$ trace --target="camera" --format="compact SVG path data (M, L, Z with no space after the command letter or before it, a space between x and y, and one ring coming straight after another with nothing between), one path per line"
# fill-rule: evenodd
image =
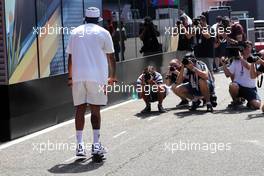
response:
M175 67L171 66L170 65L169 70L172 72L176 71Z
M196 27L197 26L200 24L200 18L195 18L193 19L193 23Z
M260 59L262 59L262 55L258 52L257 51L255 47L254 46L252 50L252 54L248 59L247 57L247 62L251 63L255 63L256 62Z
M153 80L154 77L152 73L148 72L145 72L143 78L144 76L144 81L147 82L151 80Z
M179 20L176 22L177 26L178 26L184 23L180 20Z
M247 57L247 62L252 63L253 63L257 62L260 58L260 57L252 55L248 58Z
M185 66L189 64L190 62L195 63L196 63L197 60L196 59L193 55L187 55L183 58L182 63L184 66Z
M230 44L226 47L227 57L230 58L239 59L239 53L243 51L246 47L247 45L246 43L242 41L243 42L239 42L235 44Z

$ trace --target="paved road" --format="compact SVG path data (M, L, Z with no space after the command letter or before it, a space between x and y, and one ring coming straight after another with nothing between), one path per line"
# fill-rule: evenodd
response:
M227 92L227 88L228 80L224 78L222 74L216 75L217 83L217 94L219 98L219 105L214 113L205 113L203 108L196 113L192 113L187 110L178 110L174 107L180 100L172 94L165 100L165 106L170 110L168 113L160 115L156 112L154 112L148 116L141 116L136 113L144 107L142 101L134 101L103 112L103 121L102 138L103 144L107 146L109 150L106 161L103 165L93 164L89 158L85 160L75 160L74 153L75 132L73 122L56 129L2 149L0 144L0 175L6 176L25 175L101 175L118 175L123 176L132 175L143 176L147 175L208 176L259 176L264 174L264 118L260 111L249 111L244 108L241 108L235 111L227 110L226 107L231 100ZM86 123L85 142L91 142L92 134L89 123ZM52 150L52 144L57 145L57 149ZM262 97L264 97L263 89L261 92ZM158 110L154 105L153 110ZM51 147L45 149L45 145Z

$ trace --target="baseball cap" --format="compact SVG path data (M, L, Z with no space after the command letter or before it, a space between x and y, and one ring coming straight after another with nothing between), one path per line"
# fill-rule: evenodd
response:
M103 19L101 16L100 11L101 10L96 7L90 7L86 9L85 16L88 18L98 18L98 21L102 21Z

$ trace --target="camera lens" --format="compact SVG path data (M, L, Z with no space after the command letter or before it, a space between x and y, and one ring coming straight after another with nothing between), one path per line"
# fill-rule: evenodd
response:
M172 72L176 70L172 65L170 68L170 72L171 70Z
M186 66L187 65L189 64L189 60L186 58L185 57L182 61L182 64Z

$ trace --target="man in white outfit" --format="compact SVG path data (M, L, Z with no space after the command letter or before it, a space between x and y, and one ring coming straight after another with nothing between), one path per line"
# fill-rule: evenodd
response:
M85 20L86 24L80 26L74 29L71 34L67 49L67 53L69 54L68 63L68 68L69 76L68 85L72 87L73 101L76 108L76 115L75 120L77 144L76 156L85 156L86 154L83 139L83 132L85 120L84 116L88 105L90 106L91 114L91 122L93 129L93 136L92 155L98 154L102 155L106 152L104 147L100 144L100 130L101 122L100 107L107 104L107 96L105 88L108 84L112 84L117 81L115 77L116 69L116 64L114 56L114 48L111 36L109 32L97 24L103 19L100 16L100 10L95 7L91 7L86 10L86 16ZM110 74L108 69L110 66Z

